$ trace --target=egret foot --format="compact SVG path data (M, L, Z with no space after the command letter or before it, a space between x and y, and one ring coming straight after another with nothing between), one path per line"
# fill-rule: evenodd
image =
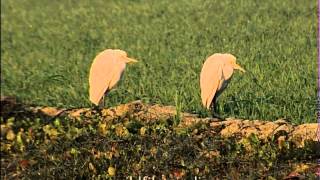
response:
M212 112L212 118L216 118L220 120L225 120L225 117L222 116L214 112Z
M105 100L104 102L105 98L105 95L103 95L101 99L98 104L99 105L94 105L93 110L94 110L100 115L98 116L102 116L102 114L101 109L102 111L105 106Z
M215 118L222 120L226 119L218 114L219 110L218 112L218 106L216 102L216 98L214 98L214 103L210 106L212 106L212 117Z

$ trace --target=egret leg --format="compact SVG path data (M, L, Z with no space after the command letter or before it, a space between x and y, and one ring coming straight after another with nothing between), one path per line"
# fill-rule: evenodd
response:
M212 109L211 107L212 111L212 117L217 118L219 118L218 114L217 111L218 113L217 104L216 103L212 103Z
M212 112L213 116L218 115L218 107L217 103L214 103L212 108Z
M211 107L212 111L212 117L214 118L223 119L225 118L223 118L218 114L218 110L217 97L215 96L212 102L213 102L211 106L213 107Z
M98 106L99 106L99 109L101 109L105 107L105 94L104 94L101 99Z

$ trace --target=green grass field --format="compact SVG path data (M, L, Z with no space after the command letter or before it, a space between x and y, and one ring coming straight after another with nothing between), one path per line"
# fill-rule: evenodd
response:
M271 120L286 118L293 123L315 122L316 105L317 47L316 37L317 27L317 1L287 0L260 1L256 0L228 0L224 1L212 0L204 1L200 0L154 1L141 0L103 1L68 0L46 1L30 0L26 1L10 0L1 0L1 94L16 96L23 101L34 104L64 107L91 107L88 97L88 74L91 62L97 53L107 48L118 48L127 51L130 57L138 59L139 63L128 67L123 80L107 97L107 107L140 99L144 102L168 105L180 105L183 111L207 115L201 105L199 85L199 75L203 61L210 55L216 52L230 52L238 58L238 63L256 77L256 81L250 73L235 73L232 82L219 100L220 115L243 118Z

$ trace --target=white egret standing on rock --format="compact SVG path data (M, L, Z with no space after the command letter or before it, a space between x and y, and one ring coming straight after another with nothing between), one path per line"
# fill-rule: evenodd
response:
M121 78L125 69L127 63L134 63L139 61L127 57L127 53L125 51L117 49L113 50L114 49L106 49L98 54L93 61L90 69L89 80L89 92L90 100L93 104L98 105L100 108L104 106L104 97L118 82Z
M226 54L216 53L207 58L203 65L200 76L200 80L201 96L203 106L208 109L212 108L212 112L213 116L217 117L216 112L217 104L216 106L218 96L222 93L227 86L231 79L234 68L244 72L246 71L236 63L236 57L230 54Z

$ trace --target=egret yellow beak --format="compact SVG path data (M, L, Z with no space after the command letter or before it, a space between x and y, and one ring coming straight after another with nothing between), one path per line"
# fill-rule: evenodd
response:
M138 61L136 59L130 58L127 57L126 59L126 63L137 63Z
M237 69L243 72L246 72L240 65L236 64L234 65L234 69Z

